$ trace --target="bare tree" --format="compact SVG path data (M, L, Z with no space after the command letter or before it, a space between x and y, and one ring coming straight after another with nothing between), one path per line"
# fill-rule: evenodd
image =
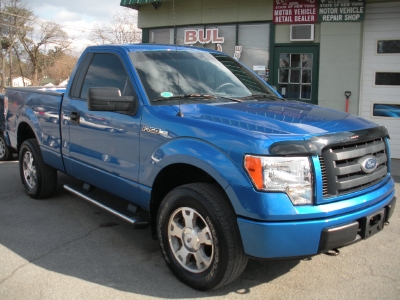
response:
M136 43L140 43L142 39L141 29L137 28L137 11L128 8L124 8L121 12L115 13L112 18L110 24L106 24L100 23L96 24L93 31L89 36L89 40L96 44L117 44Z
M12 51L14 46L18 39L18 34L20 29L33 16L32 12L24 7L18 0L8 0L0 2L0 16L1 52L2 63L1 68L1 84L0 89L3 90L5 86L6 71L7 53L8 55L9 77L11 83L12 75L12 57L13 59Z
M65 31L62 30L59 24L52 22L39 22L39 26L34 26L37 24L27 24L24 28L19 31L19 39L29 58L33 71L33 85L39 85L39 76L42 70L46 68L46 66L51 64L51 57L48 56L46 52L51 49L56 49L60 53L66 52L70 44L68 40L68 36Z
M54 58L53 63L45 70L45 74L50 78L53 78L57 80L56 84L60 84L63 80L68 79L78 59L79 58L75 56L68 53L60 53L62 54L57 54ZM53 54L49 54L50 56Z

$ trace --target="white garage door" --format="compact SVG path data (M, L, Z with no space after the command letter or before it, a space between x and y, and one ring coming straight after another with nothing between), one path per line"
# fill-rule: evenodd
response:
M374 122L387 127L391 138L390 142L392 158L400 159L400 0L399 2L377 3L367 4L364 25L362 72L360 99L360 115Z

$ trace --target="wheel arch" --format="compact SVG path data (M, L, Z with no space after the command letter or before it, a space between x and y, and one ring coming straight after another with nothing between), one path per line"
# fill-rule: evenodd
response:
M222 192L228 197L225 191L225 186L226 182L222 181L222 182L217 181L214 177L204 170L196 166L186 163L175 163L167 166L158 173L153 183L149 207L150 211L152 233L153 237L156 237L156 221L158 209L163 199L169 192L175 188L186 184L202 182L212 184L219 187ZM231 202L229 201L230 206L234 209Z
M21 146L24 141L31 138L35 138L38 142L40 146L41 142L39 135L41 131L40 123L34 112L29 106L24 106L19 109L18 115L19 115L15 129L15 139L16 144L15 147L19 153L19 151Z
M35 138L39 143L39 140L36 135L30 124L27 124L29 123L25 121L18 123L17 134L17 151L19 152L21 146L24 141L28 139Z
M156 220L157 212L162 200L170 191L179 186L192 183L200 182L213 184L219 187L229 201L229 205L235 213L240 204L234 199L230 198L226 190L231 184L246 185L251 184L243 171L226 155L216 147L203 141L194 139L185 139L175 140L163 145L155 151L154 151L145 164L143 174L148 174L144 182L146 185L151 187L151 191L149 207L151 220L151 224L153 237L156 237ZM156 160L153 159L157 156Z

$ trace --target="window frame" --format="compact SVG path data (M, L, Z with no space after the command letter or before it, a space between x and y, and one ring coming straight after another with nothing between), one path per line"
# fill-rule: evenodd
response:
M371 106L370 115L371 119L377 119L392 120L396 120L400 119L400 115L397 119L397 117L383 116L374 115L374 106L377 105L399 105L400 107L400 104L396 103L393 103L389 101L385 102L381 102L371 101Z
M377 85L376 82L376 74L379 73L396 73L400 74L400 71L395 72L397 71L378 70L374 70L373 72L372 85L373 87L380 88L400 88L400 82L399 85Z
M374 48L374 54L377 56L393 56L400 55L400 51L399 53L379 53L378 50L378 42L381 41L387 41L396 40L400 41L400 37L395 37L397 38L383 38L375 39Z
M120 63L122 67L125 72L126 77L126 81L124 85L126 86L127 83L129 83L131 87L132 93L133 94L129 96L133 96L136 100L137 98L133 84L130 76L122 60L117 54L110 52L93 52L90 61L87 65L86 71L85 71L83 77L82 74L81 86L80 86L78 98L87 101L87 99L86 98L82 98L82 93L88 73L97 54L98 55L110 55L116 57ZM122 92L124 92L120 90L121 94L121 96L124 96ZM109 87L113 87L115 86L111 86Z

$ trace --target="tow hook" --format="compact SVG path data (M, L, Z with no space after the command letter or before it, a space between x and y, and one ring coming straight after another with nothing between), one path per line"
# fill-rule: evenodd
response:
M339 249L335 248L333 249L331 249L327 252L324 254L331 256L338 256L340 253Z

